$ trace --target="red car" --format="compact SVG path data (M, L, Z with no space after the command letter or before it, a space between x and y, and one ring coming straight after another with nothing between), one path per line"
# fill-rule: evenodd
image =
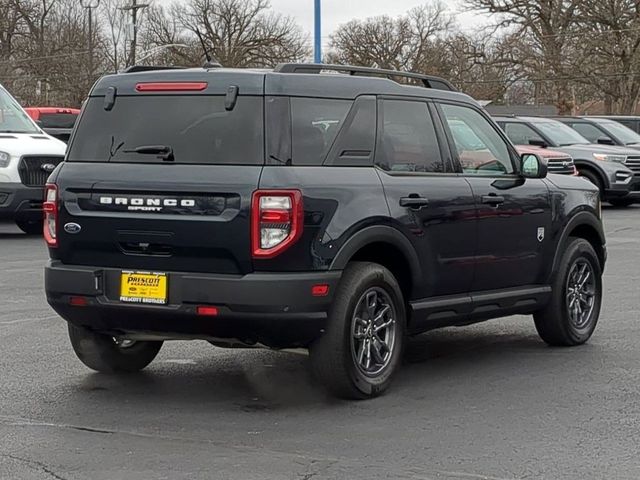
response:
M549 173L572 175L578 175L578 172L576 168L572 157L565 153L552 150L545 148L527 145L517 145L516 148L520 155L527 154L535 154L537 155L547 162L548 169Z
M33 120L37 122L42 129L48 134L67 143L80 111L79 109L71 108L45 107L27 107L25 110Z

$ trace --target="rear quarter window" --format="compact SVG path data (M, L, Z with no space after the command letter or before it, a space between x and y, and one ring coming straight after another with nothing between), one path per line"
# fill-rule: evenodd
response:
M294 97L272 97L267 100L267 109L268 163L276 165L315 166L323 165L332 146L343 127L348 114L353 104L352 100L325 99Z
M194 164L228 164L251 165L264 163L263 130L263 97L240 96L231 112L225 109L225 100L224 96L186 95L136 95L132 96L118 96L112 110L104 110L104 97L92 97L88 101L68 153L68 161L139 163L160 163L164 161L158 155L136 153L131 150L145 146L169 146L173 151L175 163Z

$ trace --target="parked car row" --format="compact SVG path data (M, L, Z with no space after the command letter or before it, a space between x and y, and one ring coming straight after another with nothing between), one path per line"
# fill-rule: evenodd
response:
M513 143L521 148L537 148L536 154L548 150L546 157L555 157L555 151L571 157L578 174L588 179L600 189L602 199L616 206L627 206L640 200L640 134L610 119L586 117L558 117L552 118L511 116L494 118ZM549 171L555 172L550 162Z

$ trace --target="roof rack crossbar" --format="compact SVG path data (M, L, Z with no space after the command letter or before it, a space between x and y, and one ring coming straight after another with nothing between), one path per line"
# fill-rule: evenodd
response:
M276 66L273 72L282 73L291 73L318 74L324 71L330 71L343 72L353 76L359 75L366 76L383 76L392 79L395 77L410 78L420 80L425 88L439 88L433 86L433 82L438 82L452 91L458 91L449 81L439 77L421 74L417 73L367 67L352 66L329 64L305 63L284 63Z
M180 70L185 69L188 67L180 66L154 66L138 65L134 65L124 69L121 73L133 73L153 71L170 70Z

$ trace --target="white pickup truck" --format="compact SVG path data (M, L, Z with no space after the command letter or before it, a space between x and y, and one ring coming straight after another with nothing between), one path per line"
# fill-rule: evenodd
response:
M8 92L0 85L0 220L13 220L25 233L34 234L42 232L42 207L44 186L49 175L64 158L66 144L43 132Z

